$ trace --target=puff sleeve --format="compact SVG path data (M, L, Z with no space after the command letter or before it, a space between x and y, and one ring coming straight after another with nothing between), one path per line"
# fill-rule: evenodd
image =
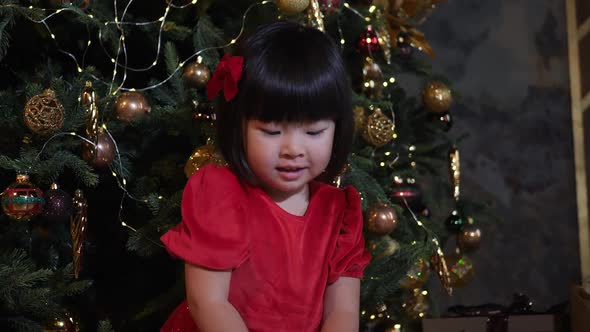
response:
M347 205L344 213L342 219L334 253L330 261L330 270L328 278L328 284L335 282L341 276L358 278L362 278L364 269L368 264L371 258L370 254L364 245L364 239L362 231L363 227L363 221L360 197L358 191L353 187L350 186L345 188L346 203Z
M243 189L236 176L227 168L212 165L208 165L203 167L190 178L184 190L181 204L182 222L163 235L161 239L170 254L187 262L196 265L216 270L223 270L234 269L240 265L248 258L249 250L249 243L245 220L245 215L243 206L244 194Z

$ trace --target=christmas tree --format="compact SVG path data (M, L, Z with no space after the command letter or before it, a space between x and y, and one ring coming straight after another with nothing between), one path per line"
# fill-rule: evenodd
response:
M35 331L119 330L128 331L155 331L184 296L181 263L171 260L158 238L180 221L180 200L186 179L206 163L224 164L215 146L215 105L207 99L204 89L220 57L257 26L279 20L292 20L319 28L338 42L348 65L354 92L356 138L349 164L331 184L338 186L354 185L361 194L365 218L365 239L373 257L361 285L362 329L411 331L419 318L434 312L424 284L430 275L439 279L448 292L469 282L475 271L467 253L477 248L481 237L479 222L489 215L487 205L460 195L459 144L464 135L452 132L452 103L457 94L443 76L431 72L429 64L435 56L420 28L442 0L341 1L337 0L254 1L218 0L101 1L81 0L0 0L0 60L1 65L0 102L0 165L3 187L0 226L0 327L4 330ZM422 86L420 93L411 94L401 77L408 77ZM457 249L444 254L442 248L449 238L456 238Z

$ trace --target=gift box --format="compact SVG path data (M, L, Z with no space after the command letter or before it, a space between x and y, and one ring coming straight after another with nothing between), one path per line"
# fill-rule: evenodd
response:
M571 318L571 332L586 332L590 330L590 294L586 292L584 288L578 285L573 285L570 290Z
M536 314L534 315L512 315L508 317L507 332L556 332L555 316L550 314Z
M463 306L459 305L448 308L447 317L437 318L427 318L422 320L422 326L423 332L558 332L560 324L557 324L557 316L554 312L548 313L541 313L533 311L533 303L525 294L514 294L513 301L510 305L506 306L491 303L475 306ZM590 332L589 325L582 325L587 327L583 331ZM590 317L590 313L586 313L586 317ZM586 308L590 307L590 303L588 303ZM581 330L572 332L582 332Z
M422 328L423 332L556 332L555 316L548 314L534 315L518 315L485 317L458 317L436 318L422 319ZM588 324L583 332L588 332Z
M451 317L447 318L427 318L422 320L422 331L425 332L487 332L488 318L486 317Z

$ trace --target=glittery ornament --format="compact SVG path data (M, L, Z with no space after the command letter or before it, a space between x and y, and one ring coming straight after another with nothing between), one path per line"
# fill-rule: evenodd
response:
M449 230L453 232L459 232L466 223L466 220L463 214L459 209L456 209L452 211L450 216L446 219L446 225Z
M192 175L202 167L207 164L211 164L224 165L226 164L222 157L212 144L206 144L195 149L189 158L185 166L184 171L187 178Z
M429 277L430 273L430 267L428 262L421 258L419 258L406 273L406 276L400 281L400 285L402 288L409 289L421 288L425 284Z
M300 13L304 11L309 6L310 2L310 0L276 0L276 4L279 10L285 14L290 15L292 15Z
M448 86L441 82L436 81L432 81L427 84L424 89L422 97L423 97L423 102L427 110L431 112L438 113L447 112L449 109L453 101L452 93Z
M323 32L325 31L324 24L324 17L319 4L318 0L310 0L309 8L308 6L307 11L307 19L308 25L317 29Z
M392 45L391 40L391 36L387 28L386 22L382 16L381 10L377 9L375 12L375 17L376 21L381 23L377 26L376 33L377 31L378 41L380 46L383 51L384 58L387 64L391 64L391 51Z
M448 154L449 156L449 170L453 191L452 189L454 201L458 202L460 197L460 154L458 149L454 146L452 146Z
M101 127L95 140L95 146L87 142L83 142L81 156L85 160L92 166L97 169L107 169L114 158L116 150L115 148L115 144L108 133L102 129Z
M365 224L369 232L379 235L385 235L389 234L394 231L397 225L398 219L397 214L394 208L389 205L382 202L380 202L368 208L365 214Z
M479 228L472 224L466 224L460 231L457 235L457 243L462 252L470 252L474 251L479 248L481 240L481 232Z
M75 278L77 279L81 270L82 265L83 245L86 238L87 222L87 201L84 197L82 191L78 189L75 193L75 197L73 198L74 212L70 220L70 232L72 240L73 257L73 261Z
M52 222L63 222L67 220L70 216L72 211L72 197L66 192L60 189L56 183L52 183L49 190L46 191L44 195L45 199L45 205L41 214L43 218Z
M27 221L41 212L44 202L42 191L34 186L29 180L29 175L20 174L16 176L16 182L7 187L2 193L2 208L5 214L14 220L19 221Z
M377 100L382 98L383 84L383 75L379 65L370 58L366 56L364 65L362 71L362 78L363 80L362 91L368 98Z
M411 296L402 304L402 309L403 307L405 313L412 319L419 319L425 317L428 311L429 307L428 302L427 304L426 298L427 292L420 289L414 289Z
M395 132L395 125L393 121L382 113L381 109L375 108L372 114L367 118L363 129L364 129L361 133L364 139L371 144L377 147L381 147L393 140Z
M196 88L204 88L211 77L211 73L208 67L204 64L198 61L189 64L184 67L183 76L185 82L189 87Z
M124 92L118 96L114 103L114 109L117 115L117 118L122 121L127 123L133 121L142 117L146 114L150 112L151 108L147 100L143 94L139 92L131 91L133 92Z
M463 287L469 283L474 277L475 273L473 265L470 258L463 254L454 253L446 257L447 262L450 276L450 285L455 288Z
M64 119L64 108L60 101L58 100L54 91L50 89L46 89L41 94L31 97L27 102L24 108L23 117L25 125L32 131L41 135L49 135L58 131L63 127Z
M447 265L447 260L440 247L438 240L435 241L436 247L437 245L435 254L431 258L431 263L438 276L441 283L449 295L453 295L452 294L451 278L448 263Z
M99 130L98 121L98 110L97 99L95 91L90 81L86 81L83 89L80 95L80 103L81 107L85 110L86 116L86 134L87 138L93 141L97 138Z

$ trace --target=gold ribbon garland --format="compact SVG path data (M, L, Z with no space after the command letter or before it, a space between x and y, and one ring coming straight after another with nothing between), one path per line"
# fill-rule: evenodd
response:
M450 170L451 180L453 188L453 196L456 202L460 201L459 200L460 192L460 162L459 151L454 145L450 150L449 154L450 166Z
M87 138L93 141L96 141L99 132L98 121L98 110L96 98L96 94L90 81L86 81L83 89L80 96L80 102L81 106L85 109L86 113L86 130Z
M73 199L73 204L74 212L70 220L70 231L72 239L74 274L76 279L78 278L81 270L81 263L83 251L83 244L86 236L87 222L87 201L84 197L82 192L79 188L75 193L75 197Z
M323 32L325 31L323 13L322 13L320 8L319 1L317 0L311 0L308 8L307 9L307 16L309 24L309 25Z

